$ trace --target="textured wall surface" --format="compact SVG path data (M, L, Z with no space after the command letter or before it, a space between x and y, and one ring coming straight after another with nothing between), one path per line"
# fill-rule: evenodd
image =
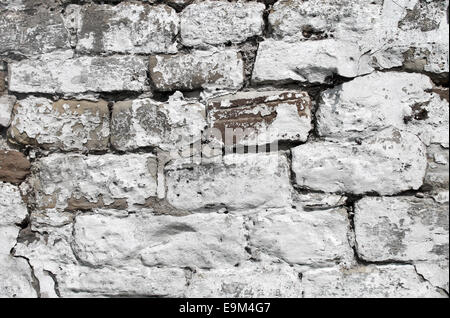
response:
M59 0L0 0L0 297L449 297L449 52L449 0L265 0L253 1L199 0L85 1Z

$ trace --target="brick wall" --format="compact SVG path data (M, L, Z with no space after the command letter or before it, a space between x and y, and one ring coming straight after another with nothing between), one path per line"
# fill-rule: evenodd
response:
M448 297L449 225L448 193L449 181L448 1L407 0L317 0L239 1L211 0L74 1L0 0L0 297L100 297L105 296L202 297Z

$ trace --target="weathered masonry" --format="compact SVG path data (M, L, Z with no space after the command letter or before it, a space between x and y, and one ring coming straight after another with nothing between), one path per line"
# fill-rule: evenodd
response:
M0 297L449 297L449 43L448 0L134 0L76 1L0 0Z

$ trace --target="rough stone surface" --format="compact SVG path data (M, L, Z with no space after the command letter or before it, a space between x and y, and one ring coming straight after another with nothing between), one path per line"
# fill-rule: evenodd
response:
M394 197L372 198L366 197L356 203L354 220L357 245L357 251L360 257L368 261L430 261L449 258L449 217L448 204L438 204L432 199L420 199L405 197Z
M30 11L35 10L39 8L52 9L58 9L60 6L70 2L72 0L47 0L44 2L40 0L0 0L0 9L6 9L14 11Z
M186 282L184 270L180 268L160 268L143 266L139 259L127 258L118 268L104 264L94 267L90 266L78 257L79 249L75 238L80 239L80 226L76 225L79 217L81 218L81 226L87 223L82 220L88 220L97 217L84 213L80 215L47 209L43 211L34 211L31 216L33 236L21 238L16 247L16 254L28 258L40 283L41 294L47 297L146 297L164 296L181 297L185 288ZM111 235L97 241L99 247L114 243L114 236L111 231ZM113 219L108 219L108 223L112 225L111 229L114 229L115 220L120 211L113 211L109 215ZM95 213L108 215L106 211L99 210ZM131 238L127 236L126 240L119 243L125 245ZM101 251L90 256L101 256ZM51 276L56 278L57 286ZM91 233L86 231L87 236ZM89 249L83 250L88 253Z
M54 154L37 161L33 166L34 172L32 183L36 190L36 203L39 208L55 208L69 210L86 210L105 207L127 209L131 210L136 209L138 204L144 204L146 199L156 195L157 182L156 177L157 169L156 158L149 154L130 154L121 156L111 154L86 156L73 154L69 155Z
M65 151L78 150L105 150L108 148L109 134L109 112L107 102L103 101L96 102L69 100L60 100L53 102L45 98L31 97L18 101L14 111L14 118L9 133L14 142L26 145L34 145L48 149L60 149Z
M293 149L292 154L293 169L297 185L304 188L328 192L348 192L358 194L373 192L381 194L393 194L412 189L416 190L422 186L426 168L426 149L420 140L412 134L389 128L372 137L363 140L360 144L356 143L321 141L302 145Z
M400 67L406 70L433 74L439 79L448 83L449 61L447 48L449 44L448 1L407 0L395 1L384 1L381 16L373 29L367 35L361 45L365 48L366 56L370 58L371 64L378 69L387 69Z
M383 1L379 0L368 2L364 0L312 0L308 1L296 0L280 0L275 3L270 13L268 18L273 35L278 38L282 38L293 41L304 40L318 40L332 37L335 38L348 38L357 37L372 29L375 21L380 15Z
M299 277L291 268L286 265L280 264L261 265L255 264L243 264L242 266L229 270L222 270L224 269L205 271L200 271L194 275L186 292L186 297L204 297L253 298L269 297L298 298L302 296L302 288Z
M275 154L231 154L223 157L223 162L217 163L200 165L196 164L190 167L184 167L176 162L166 167L167 197L168 202L178 208L192 210L224 207L231 210L237 210L268 207L281 207L289 205L291 198L289 179L289 168L286 156Z
M146 266L156 266L200 268L215 268L232 267L247 259L248 255L245 251L245 232L243 218L222 214L210 213L212 214L195 214L181 217L171 216L131 215L125 218L94 214L78 216L74 228L74 241L72 245L78 260L85 264L93 266L112 266L118 267L139 262Z
M340 208L326 210L307 212L298 209L261 213L251 219L249 237L249 248L256 258L266 255L279 259L290 264L321 266L332 265L337 263L350 261L354 255L348 241L348 234L350 226L346 209Z
M215 98L209 101L208 106L209 121L212 127L220 131L222 137L218 141L228 145L262 145L280 141L306 141L309 132L312 128L311 121L311 100L306 92L288 91L274 91L270 92L246 92ZM227 136L227 129L237 137L233 138Z
M170 151L181 150L196 142L200 141L202 137L202 132L206 125L205 116L205 106L201 103L184 100L182 94L176 93L165 103L158 102L149 98L118 102L114 104L112 115L112 123L111 144L117 149L123 151L137 149L143 147L158 147L164 150Z
M241 55L235 49L227 49L225 50L219 50L205 51L195 50L190 53L174 55L159 55L150 57L150 76L156 88L161 91L188 90L203 88L234 89L239 89L243 84L244 69Z
M62 297L160 297L182 297L184 292L186 283L184 270L176 268L155 268L142 267L118 268L120 269L106 267L95 269L87 267L68 266L64 272L60 275L62 283L60 287L60 292Z
M19 55L32 56L37 54L46 53L59 49L70 49L69 35L69 31L65 28L61 14L52 12L44 9L38 9L37 11L27 14L23 12L10 11L6 11L0 15L0 43L3 43L0 47L0 55L17 54Z
M258 51L252 76L252 82L256 84L280 82L298 82L325 83L332 77L336 75L349 78L370 73L373 69L362 56L360 48L352 42L340 41L333 39L328 39L320 41L311 41L290 43L288 42L272 40L265 40L259 44Z
M191 4L182 11L180 28L181 32L181 40L184 45L189 46L194 46L215 45L229 42L234 43L244 42L249 37L262 35L264 27L263 14L265 8L264 4L255 2L239 2L217 1L207 0Z
M446 149L439 145L430 145L427 149L427 155L428 163L427 170L424 182L425 187L434 190L448 190L449 186L449 148Z
M27 207L23 201L18 187L4 182L0 182L0 214L1 212L0 226L2 230L0 235L2 243L0 247L0 255L9 255L10 251L15 245L17 236L19 232L20 228L19 226L28 214Z
M179 26L179 20L175 10L165 5L150 6L145 4L124 2L115 6L105 5L89 5L81 7L77 6L68 7L71 12L71 18L78 20L77 41L76 49L83 52L92 52L99 53L104 52L137 53L151 54L156 53L177 53L176 43L174 41L177 35Z
M0 265L2 269L0 272L0 298L28 297L37 297L36 292L32 285L32 278L31 269L26 260L22 258L17 258L10 254L11 249L15 246L20 227L18 226L28 214L27 209L22 199L18 187L1 182L0 183Z
M328 192L341 192L359 194L374 192L384 195L389 195L413 189L417 190L422 186L427 164L425 147L418 137L406 132L402 132L396 129L389 128L373 136L363 140L359 143L320 141L308 143L294 148L292 152L293 171L297 185L302 188Z
M16 184L22 182L25 178L30 172L30 162L21 152L13 150L0 150L0 181L8 182Z
M449 52L449 0L0 0L0 297L122 297L358 297L449 297Z
M444 290L449 294L449 263L447 258L447 260L436 262L437 261L427 262L421 262L414 265L416 270L419 275L421 275L428 281L435 286Z
M303 274L303 281L305 293L305 297L310 298L382 298L441 298L446 296L427 281L423 281L411 265L370 265L368 266L360 266L348 269L338 268L332 268L320 269L309 271Z
M327 39L331 38L342 43L349 42L360 47L361 51L356 60L363 60L375 69L383 69L402 68L409 71L429 73L433 74L442 81L448 81L448 35L449 30L447 14L448 8L448 1L406 0L367 1L313 0L308 1L296 0L282 0L276 2L268 17L269 24L274 38L293 43L300 41L316 41L320 43ZM294 59L295 53L288 53Z
M0 126L7 127L8 127L11 121L11 116L14 105L16 98L13 96L4 95L6 96L0 96Z
M390 126L416 134L425 144L438 143L448 148L449 112L448 101L433 92L433 85L430 79L425 75L410 73L391 72L387 73L375 73L355 79L340 86L326 91L321 96L321 102L316 115L318 132L321 136L337 138L359 138ZM444 94L445 89L441 89L439 93Z
M67 51L60 53L54 53L42 56L37 60L25 60L18 62L10 63L10 74L9 91L25 93L74 93L94 92L133 91L141 91L145 88L146 74L146 64L142 58L134 56L91 57L91 56L74 57L72 52Z

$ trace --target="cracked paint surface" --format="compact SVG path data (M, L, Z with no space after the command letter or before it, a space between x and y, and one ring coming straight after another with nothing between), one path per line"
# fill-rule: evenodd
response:
M68 0L0 0L0 239L0 297L252 297L449 298L449 168L448 1L408 0L329 0L227 1L223 0L85 1L76 4ZM226 139L229 130L243 133Z

